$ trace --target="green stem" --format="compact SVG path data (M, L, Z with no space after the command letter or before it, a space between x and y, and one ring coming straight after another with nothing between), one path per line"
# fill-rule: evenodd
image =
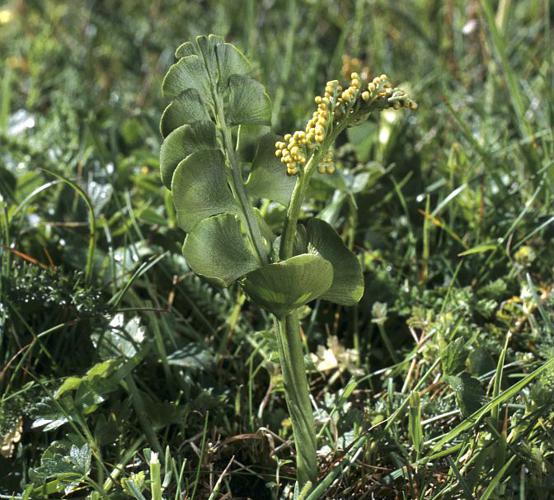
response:
M317 462L317 440L312 409L309 396L309 387L304 360L303 348L300 335L300 321L297 310L277 320L278 326L277 331L278 335L280 359L288 408L291 419L296 450L297 470L297 480L301 489L316 481L318 473ZM297 225L302 205L311 177L324 154L347 125L347 121L333 130L319 149L312 154L299 176L292 193L284 225L279 252L280 259L285 260L293 256Z
M318 150L311 155L303 170L300 171L299 176L292 193L290 202L287 211L281 242L279 256L282 261L293 256L293 251L296 234L296 230L301 208L311 176L317 168L318 164L329 148L335 141L338 136L348 125L348 119L341 124L336 126Z
M269 261L259 225L247 195L238 160L236 154L232 139L231 132L226 122L223 110L223 103L218 96L214 94L216 101L216 114L218 126L221 132L225 150L231 174L232 187L241 208L248 231L249 237L256 252L258 259L263 266Z
M114 467L111 473L104 483L103 487L103 491L107 494L112 487L114 486L117 479L121 474L124 470L126 466L133 457L138 449L142 444L144 440L144 436L141 436L137 439L136 439L130 448L126 450L124 455L120 462Z
M161 467L158 456L157 454L152 454L149 465L150 467L150 482L151 496L152 500L162 500L161 470Z
M309 159L303 172L301 171L292 193L290 202L287 211L287 215L285 220L280 249L280 257L283 261L293 256L293 251L296 234L296 230L301 208L310 177L319 162L321 156L321 152L316 152Z
M290 314L278 320L277 325L279 349L286 399L291 419L296 451L297 479L301 489L310 481L314 483L318 475L317 460L317 446L313 412L309 396L309 388L304 360L303 348L300 335L299 314L295 311Z
M277 320L277 330L279 346L279 353L283 377L286 398L291 420L296 450L297 472L297 479L301 489L310 482L314 483L318 475L317 460L317 444L312 406L310 402L308 382L300 333L300 321L296 310L284 317ZM298 219L310 176L316 167L320 157L320 153L314 153L306 165L304 172L300 174L292 194L288 209L281 241L280 254L280 259L284 260L292 257Z

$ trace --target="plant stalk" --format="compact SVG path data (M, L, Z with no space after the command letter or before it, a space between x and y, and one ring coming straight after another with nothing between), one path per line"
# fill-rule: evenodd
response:
M280 259L284 260L293 256L293 251L296 234L296 230L301 208L310 177L318 163L321 156L321 153L314 153L309 159L303 172L301 171L292 193L290 202L287 210L287 214L284 225L280 248Z
M300 334L300 321L297 310L277 320L277 331L281 366L288 409L291 419L296 451L297 475L297 480L301 489L310 482L315 483L318 474L317 457L317 441L312 408L309 395L309 387L304 359L303 347ZM297 225L301 207L310 177L319 160L319 154L315 153L311 157L306 165L304 172L300 174L293 191L287 212L280 248L280 259L284 260L293 256L293 251Z
M299 171L299 176L292 193L288 208L283 231L279 255L280 259L284 260L293 256L293 251L296 234L296 230L301 208L311 176L315 171L322 157L340 134L347 126L347 121L343 124L336 127L319 149L311 155L303 170Z
M287 404L291 420L296 451L297 478L300 488L310 481L314 483L318 475L317 458L317 446L313 412L309 396L309 388L304 359L303 348L300 335L300 323L298 313L295 311L277 320L277 328L280 358Z

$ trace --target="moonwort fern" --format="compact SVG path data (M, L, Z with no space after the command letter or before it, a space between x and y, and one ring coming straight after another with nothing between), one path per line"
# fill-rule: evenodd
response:
M226 287L238 281L252 301L274 314L287 403L291 418L296 448L298 484L305 490L317 479L316 436L302 349L298 308L317 298L348 306L359 302L364 290L362 271L356 257L344 244L333 228L321 219L311 218L304 226L298 223L310 180L316 171L329 173L333 171L331 151L337 136L348 127L360 123L372 113L387 108L415 108L415 104L401 89L393 88L385 74L363 84L358 74L353 73L349 85L343 88L338 81L328 82L323 95L315 97L317 108L304 130L294 132L277 141L270 135L260 138L254 158L240 158L239 146L244 130L252 126L269 126L271 117L270 100L262 84L252 77L252 65L239 50L218 36L202 36L181 45L176 51L177 62L169 68L163 82L163 93L172 100L163 113L160 128L164 139L160 153L161 177L165 186L171 190L179 226L187 233L182 250L192 271L218 285ZM270 200L286 206L286 216L281 234L274 234L257 208L261 200ZM246 160L250 165L250 173L245 181L242 168Z

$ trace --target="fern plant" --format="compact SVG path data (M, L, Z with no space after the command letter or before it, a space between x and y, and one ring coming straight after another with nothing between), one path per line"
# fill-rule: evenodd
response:
M298 223L310 180L316 171L332 173L332 147L338 135L346 128L367 119L371 112L387 108L416 107L402 90L392 87L384 74L364 84L355 72L347 88L342 88L338 81L328 82L323 95L316 97L317 109L304 130L288 134L276 142L270 134L260 139L246 181L241 168L249 158L241 158L239 145L245 129L255 126L269 126L271 119L270 100L262 84L252 77L252 65L239 50L219 37L210 34L182 44L176 51L177 62L169 68L163 82L163 93L172 100L163 113L160 128L164 138L160 154L161 176L164 185L171 190L178 224L187 234L182 249L191 270L216 284L226 287L238 280L249 297L275 316L281 365L288 408L291 417L297 457L297 478L300 488L308 489L317 478L316 436L302 349L298 308L317 298L348 306L359 302L364 290L362 270L355 255L347 248L332 227L322 220L312 217L305 226ZM281 235L274 234L257 208L261 200L271 200L286 206L286 215Z

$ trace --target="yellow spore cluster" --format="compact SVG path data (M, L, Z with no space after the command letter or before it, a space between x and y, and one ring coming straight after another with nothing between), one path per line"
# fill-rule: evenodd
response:
M395 109L405 108L414 110L417 109L417 103L410 98L406 93L406 92L399 88L393 88L386 74L382 74L371 81L367 86L367 90L362 93L361 97L366 102L376 98L383 100L387 105L383 107L391 107Z
M335 171L334 158L334 154L333 150L329 150L323 157L318 165L318 169L319 173L324 174L333 174Z
M323 96L316 96L315 101L317 108L308 122L304 131L297 131L292 134L286 134L283 141L278 141L275 145L276 149L275 154L286 166L288 175L296 175L298 172L298 167L305 164L308 152L324 141L331 121L332 111L330 107L336 93L342 90L338 81L334 80L327 83Z
M393 88L387 76L382 74L369 82L364 90L362 86L362 79L356 71L350 75L350 82L347 88L343 89L337 80L327 82L323 96L316 96L315 101L317 108L303 131L296 131L291 134L286 134L283 141L275 142L275 154L286 167L288 175L296 175L300 167L304 165L310 152L319 147L325 140L334 123L359 111L367 112L370 105L375 102L379 104L375 109L383 109L389 107L396 109L403 107L412 109L416 109L417 105L401 89ZM333 173L332 157L325 156L322 160L318 170L323 173Z
M369 80L370 74L369 68L361 59L344 54L342 57L342 62L341 75L343 75L344 79L348 79L353 72L357 72L361 75L361 79L365 81Z

